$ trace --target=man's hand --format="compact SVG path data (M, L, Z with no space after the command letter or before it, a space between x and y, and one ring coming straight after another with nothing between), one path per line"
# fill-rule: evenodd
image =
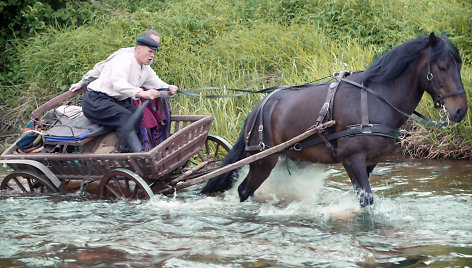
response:
M160 91L153 89L148 90L144 90L140 92L139 91L136 95L137 98L152 99L158 98L161 97L168 97L173 96L177 93L178 87L174 85L169 85L169 90L164 91Z
M75 92L76 91L82 88L82 84L81 82L77 82L79 83L72 84L69 89L69 91Z
M170 85L169 88L169 95L172 96L176 94L178 89L178 87L174 85Z

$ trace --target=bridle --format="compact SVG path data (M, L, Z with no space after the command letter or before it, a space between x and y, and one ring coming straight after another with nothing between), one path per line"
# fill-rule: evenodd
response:
M434 79L434 75L431 71L431 63L428 63L426 78L426 85L425 89L431 96L433 100L434 106L435 108L439 108L443 106L444 104L443 98L444 99L453 96L464 94L466 94L464 90L446 94L445 95L441 95L438 91L433 80ZM427 87L430 83L432 86Z

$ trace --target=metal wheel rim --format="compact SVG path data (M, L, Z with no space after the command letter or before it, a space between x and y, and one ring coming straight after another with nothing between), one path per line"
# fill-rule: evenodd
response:
M194 164L197 164L209 160L213 162L217 162L223 160L226 155L232 148L231 144L223 138L215 135L208 135L208 136L201 150L195 155L194 159L189 160ZM225 153L224 155L221 153Z
M0 190L7 190L11 191L18 190L22 191L24 193L58 193L59 191L49 180L38 175L32 172L26 171L17 171L11 173L5 177L2 181L0 185ZM12 186L16 186L15 188ZM10 184L13 183L13 185Z
M148 199L153 197L154 195L151 189L147 183L138 175L130 170L122 169L116 169L109 172L101 179L100 188L100 197L103 198L115 200L119 199L128 200L135 200Z

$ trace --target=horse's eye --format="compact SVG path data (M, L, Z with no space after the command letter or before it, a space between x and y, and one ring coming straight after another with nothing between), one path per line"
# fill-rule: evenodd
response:
M444 71L446 71L446 67L443 65L438 65L439 70Z

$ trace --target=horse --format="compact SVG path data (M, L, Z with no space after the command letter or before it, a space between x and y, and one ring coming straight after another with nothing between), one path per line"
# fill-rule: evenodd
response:
M277 163L280 154L284 154L291 159L328 164L341 163L349 176L361 206L373 205L374 200L369 177L376 165L392 152L399 129L414 112L425 91L432 97L435 107L443 107L450 121L459 122L466 114L468 108L467 99L460 73L462 61L457 49L444 33L438 36L432 33L405 42L391 49L373 61L365 71L354 72L337 78L335 82L324 82L294 86L274 91L263 99L250 113L245 122L239 138L221 165L224 166L255 154L265 149L282 143L304 132L320 120L333 119L335 124L319 135L318 141L312 139L295 145L281 153L277 153L253 162L249 164L249 172L238 188L241 203L249 198L268 177ZM211 178L200 192L206 195L230 189L234 183L236 170Z

